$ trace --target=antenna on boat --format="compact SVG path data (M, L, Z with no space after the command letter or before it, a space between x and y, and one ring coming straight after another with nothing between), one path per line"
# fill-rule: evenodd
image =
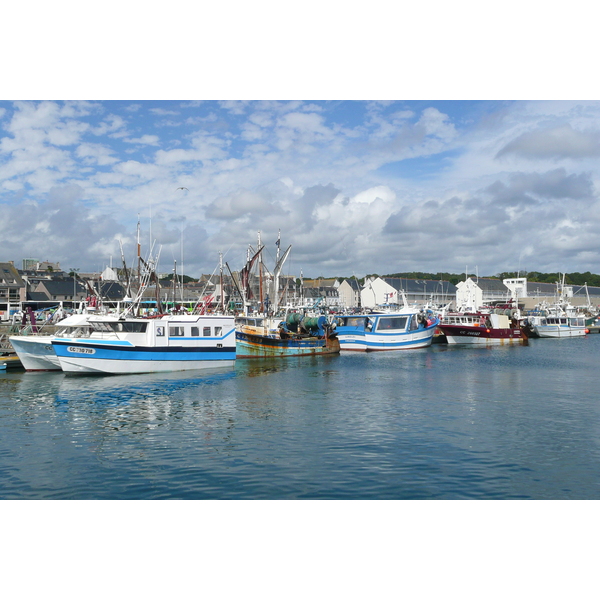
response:
M184 289L183 285L184 285L183 279L184 275L184 261L183 238L183 225L182 223L180 247L181 253L181 277L180 284L181 300L182 304L184 300Z
M140 233L140 216L138 212L137 233L137 244L138 274L138 290L141 286L141 256Z
M225 314L224 300L223 277L223 257L222 252L219 252L219 259L220 281L220 290L221 310L222 314Z

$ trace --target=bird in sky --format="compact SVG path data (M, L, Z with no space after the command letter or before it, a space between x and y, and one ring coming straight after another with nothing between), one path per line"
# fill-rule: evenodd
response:
M189 191L188 188L184 187L180 187L175 191L180 190L185 190Z

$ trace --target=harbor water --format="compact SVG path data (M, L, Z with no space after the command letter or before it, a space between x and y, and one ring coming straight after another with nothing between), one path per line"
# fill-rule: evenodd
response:
M184 372L158 375L92 376L6 371L0 373L0 499L392 499L598 499L600 495L600 409L597 359L600 349L600 335L571 339L533 339L525 346L478 348L438 345L422 350L266 360L238 360L234 368L218 372Z

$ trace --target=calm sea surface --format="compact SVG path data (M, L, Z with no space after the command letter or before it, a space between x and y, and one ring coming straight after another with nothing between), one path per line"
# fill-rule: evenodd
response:
M481 349L437 345L425 350L277 360L239 360L234 369L212 373L192 372L163 375L88 376L10 371L0 374L0 499L600 499L600 334L584 338L560 340L531 340L528 346Z

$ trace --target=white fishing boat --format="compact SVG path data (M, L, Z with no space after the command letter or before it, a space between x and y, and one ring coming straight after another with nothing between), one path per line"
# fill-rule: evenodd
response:
M431 345L433 336L439 321L431 311L425 311L406 306L396 312L376 312L354 315L336 315L336 331L341 351L380 351L413 349L426 347Z
M588 294L587 298L588 302L588 307L577 307L572 305L569 299L572 294L567 291L571 288L565 285L565 274L563 274L561 281L557 283L557 297L555 302L550 304L545 302L539 303L527 317L525 323L532 337L549 338L580 337L585 336L589 331L586 321L588 315L584 312L585 308L592 309Z
M234 366L236 354L234 316L217 315L166 315L154 319L130 317L123 317L115 319L99 317L89 320L91 332L88 337L56 338L51 341L62 370L71 373L100 373L117 374L180 371L196 369L230 367Z
M565 314L560 315L556 314L549 314L547 315L533 315L528 317L527 322L536 337L547 338L580 337L584 336L590 332L586 324L586 319L584 315L574 316L569 316Z
M77 337L90 334L90 328L88 321L90 314L76 314L65 318L59 323L57 332L52 335L22 335L10 336L9 340L20 360L23 367L28 371L43 371L62 370L52 344L52 339L66 337Z

